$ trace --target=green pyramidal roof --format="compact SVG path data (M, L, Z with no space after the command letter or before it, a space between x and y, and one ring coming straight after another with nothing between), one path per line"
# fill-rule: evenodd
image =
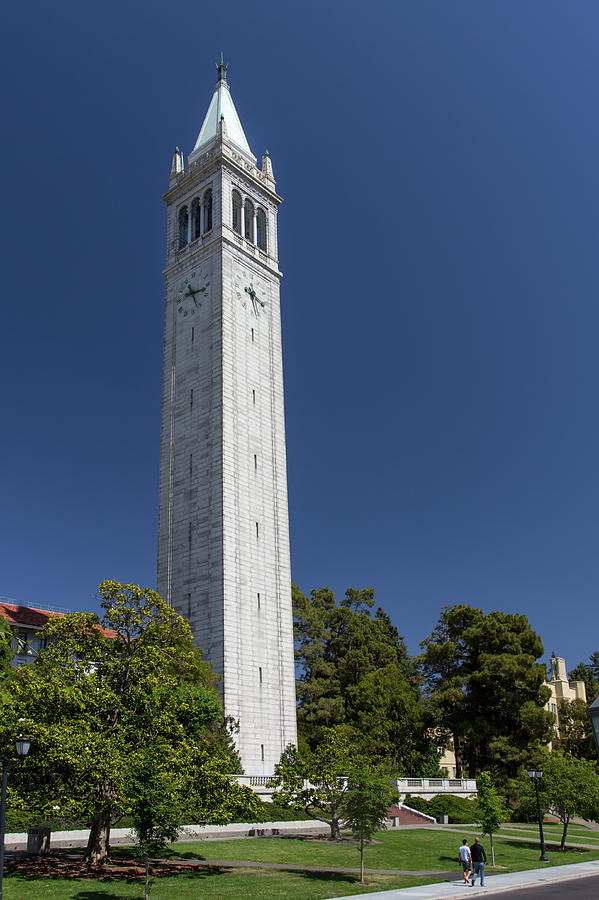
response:
M221 59L221 64L217 66L219 77L212 99L190 158L192 162L194 156L206 145L212 141L219 134L219 124L222 117L225 123L227 139L246 155L255 163L255 158L250 148L232 99L226 77L226 68Z

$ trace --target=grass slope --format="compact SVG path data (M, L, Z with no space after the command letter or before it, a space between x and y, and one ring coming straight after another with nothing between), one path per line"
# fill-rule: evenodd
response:
M355 875L338 873L312 873L253 869L251 861L314 866L358 867L359 852L355 844L337 844L276 837L230 841L209 841L173 845L171 856L184 859L200 858L242 860L250 863L247 867L231 869L210 867L172 877L154 878L150 900L169 900L174 897L208 900L264 900L312 900L429 883L439 879L415 876L368 875L369 886L359 886ZM366 868L453 871L457 881L460 875L456 860L462 833L438 830L416 829L381 833L376 844L366 847ZM143 897L143 880L115 880L31 878L20 875L8 875L5 879L4 900L110 900ZM498 836L495 841L496 859L500 871L521 871L539 867L539 850L537 841L524 842ZM597 851L549 852L550 866L599 859L599 847ZM114 858L130 856L128 848L116 848ZM464 829L463 836L473 837L472 829ZM489 840L482 838L487 850Z

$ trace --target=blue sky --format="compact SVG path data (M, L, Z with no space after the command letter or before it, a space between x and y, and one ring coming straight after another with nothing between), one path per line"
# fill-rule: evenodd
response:
M2 159L2 486L0 593L24 602L92 609L102 578L155 584L165 219L162 201L175 144L190 153L212 94L220 50L225 52L232 93L252 149L259 158L268 146L284 203L279 216L293 578L305 589L375 586L377 598L404 634L411 653L433 628L442 605L460 603L527 614L546 645L573 665L599 647L597 340L599 166L597 3L547 0L394 0L202 4L185 1L9 2L5 8L0 67L4 86Z

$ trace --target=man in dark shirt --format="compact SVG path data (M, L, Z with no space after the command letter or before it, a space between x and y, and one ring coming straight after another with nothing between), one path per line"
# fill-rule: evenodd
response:
M470 849L473 868L471 886L474 886L475 880L478 873L480 876L480 885L484 886L484 865L486 861L486 854L484 848L477 837L475 840Z

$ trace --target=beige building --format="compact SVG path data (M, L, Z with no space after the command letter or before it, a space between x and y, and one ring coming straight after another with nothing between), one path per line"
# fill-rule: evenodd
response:
M550 661L550 679L544 684L551 690L551 696L545 708L556 716L556 730L559 731L559 705L558 701L563 700L570 702L581 700L586 703L586 684L582 681L568 681L565 659L559 658L552 654Z

